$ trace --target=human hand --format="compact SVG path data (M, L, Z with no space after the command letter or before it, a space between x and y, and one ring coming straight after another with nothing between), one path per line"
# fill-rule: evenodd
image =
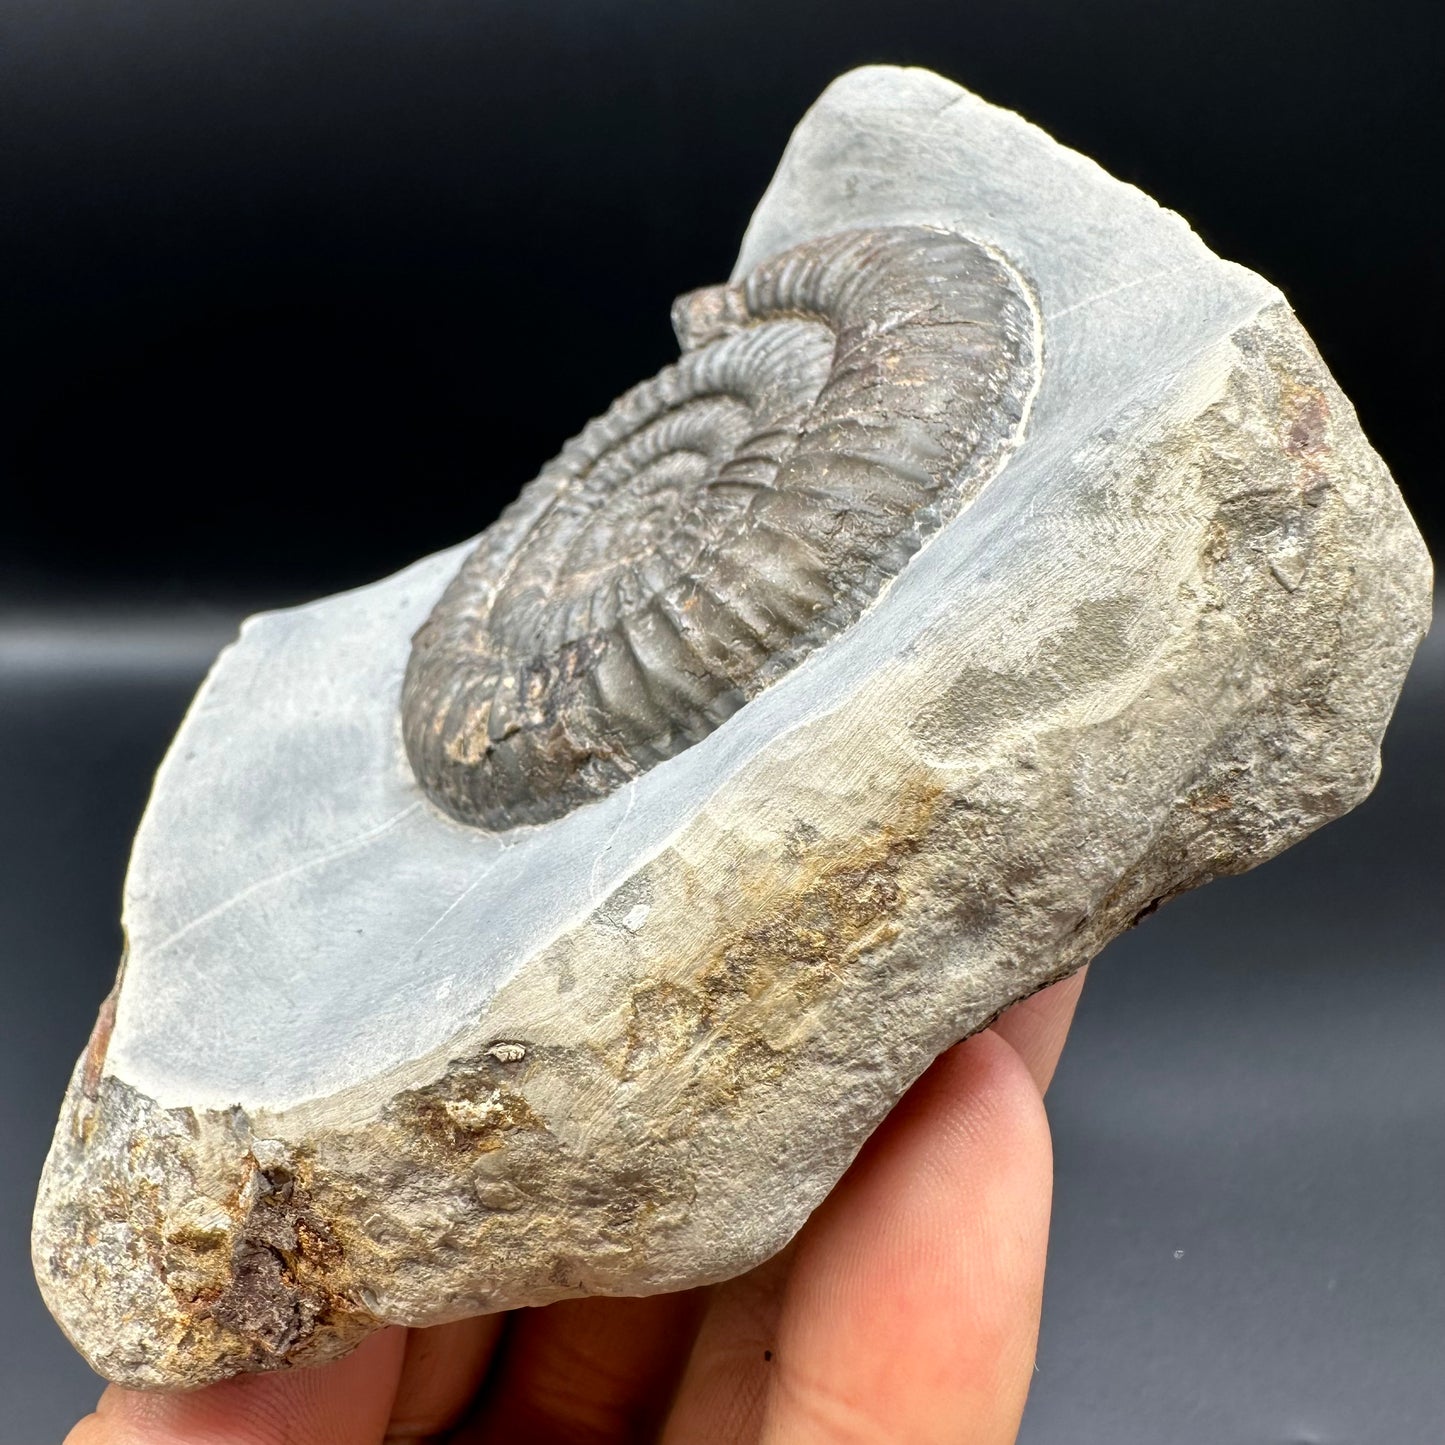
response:
M904 1445L1007 1445L1017 1434L1034 1365L1051 1195L1051 1151L1042 1097L1060 1053L1082 982L1081 973L1012 1008L987 1030L941 1055L881 1125L837 1187L784 1252L742 1277L708 1288L641 1299L586 1298L422 1330L387 1329L328 1367L237 1378L196 1392L165 1395L106 1388L96 1412L74 1427L65 1445L466 1445L593 1445L660 1440L665 1445Z

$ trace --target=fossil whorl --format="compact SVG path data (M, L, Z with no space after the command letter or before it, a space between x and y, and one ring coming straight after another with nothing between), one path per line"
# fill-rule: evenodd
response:
M403 691L403 739L417 779L435 803L460 820L496 829L554 819L687 748L867 608L930 533L974 495L1018 435L1038 367L1033 304L1015 272L978 244L946 231L908 226L844 232L801 245L763 262L739 283L691 292L673 307L682 358L624 395L566 446L482 538L415 637Z

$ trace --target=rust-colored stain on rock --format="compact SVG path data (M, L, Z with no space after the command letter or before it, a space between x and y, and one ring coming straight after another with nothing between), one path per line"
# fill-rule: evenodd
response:
M900 932L899 916L909 899L907 864L924 849L943 791L930 774L901 789L895 817L860 828L858 835L800 847L790 859L753 857L741 866L732 892L732 926L708 935L706 952L691 962L642 978L633 992L615 1075L637 1081L656 1071L675 1071L683 1056L690 1056L687 1093L696 1107L711 1107L780 1076L790 1063L778 1040L806 1026L807 1016L826 998L831 981L853 956L890 943Z

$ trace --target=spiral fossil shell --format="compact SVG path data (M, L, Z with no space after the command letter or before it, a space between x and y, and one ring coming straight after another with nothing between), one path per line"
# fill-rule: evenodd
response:
M481 540L414 639L403 691L403 739L416 776L431 800L459 820L493 829L553 820L685 749L862 613L928 536L977 492L1018 436L1039 365L1033 304L1019 276L987 249L951 232L915 226L852 230L799 245L759 265L739 283L691 292L673 306L681 359L626 393L563 448Z

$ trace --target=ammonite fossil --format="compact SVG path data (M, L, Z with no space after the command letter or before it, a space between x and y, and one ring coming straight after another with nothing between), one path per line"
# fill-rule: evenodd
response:
M1430 562L1399 495L1308 338L1271 285L1212 254L1179 218L1010 113L919 69L870 68L836 80L799 125L747 231L735 277L678 304L682 357L581 432L479 544L435 554L371 585L253 619L217 660L158 772L126 875L124 970L74 1073L35 1204L32 1255L46 1302L97 1370L129 1387L199 1386L237 1373L322 1364L384 1326L422 1327L561 1299L690 1289L749 1271L797 1235L888 1112L944 1049L1076 968L1168 897L1269 858L1365 797L1379 772L1379 742L1431 604Z
M494 829L554 819L694 743L871 603L927 536L976 492L1017 436L1038 367L1034 311L1023 283L999 257L960 235L921 226L852 230L794 247L758 266L740 283L686 294L673 307L682 359L624 395L562 450L482 539L415 638L403 696L405 746L418 779L432 800L458 819Z

